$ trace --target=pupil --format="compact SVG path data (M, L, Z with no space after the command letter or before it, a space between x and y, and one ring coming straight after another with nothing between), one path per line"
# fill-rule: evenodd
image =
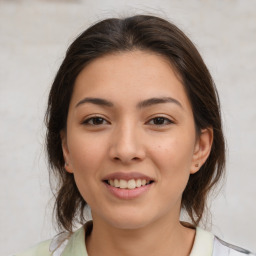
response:
M103 120L102 118L94 118L93 123L96 124L101 124Z
M163 124L164 122L164 118L160 117L156 118L155 117L154 124L160 125L158 124Z

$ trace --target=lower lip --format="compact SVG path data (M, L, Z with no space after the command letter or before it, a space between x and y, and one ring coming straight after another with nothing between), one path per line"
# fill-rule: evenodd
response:
M127 200L136 198L144 194L150 189L153 184L153 183L147 185L132 189L123 189L114 187L109 185L110 184L104 183L107 189L115 196L120 199L125 199Z

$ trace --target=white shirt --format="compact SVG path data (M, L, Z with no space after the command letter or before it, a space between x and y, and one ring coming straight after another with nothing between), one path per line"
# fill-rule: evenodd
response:
M54 237L53 239L40 243L32 248L20 254L15 255L18 256L89 256L86 249L85 238L85 233L90 231L92 227L92 222L87 222L85 225L72 234L67 232L62 233ZM238 247L229 244L221 240L215 236L211 233L200 228L196 228L196 234L195 239L192 250L189 256L245 256L247 255L256 256L248 251Z

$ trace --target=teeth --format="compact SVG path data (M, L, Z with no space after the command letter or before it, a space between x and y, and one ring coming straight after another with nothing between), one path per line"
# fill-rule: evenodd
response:
M121 179L119 183L121 189L122 188L127 188L127 181Z
M134 179L130 180L127 182L128 189L132 189L136 188L136 183Z
M112 186L118 188L127 189L131 189L140 188L138 187L144 186L150 183L150 181L147 182L145 179L136 179L138 180L132 179L127 181L122 179L121 180L115 179L113 180L108 180L108 184Z
M136 180L136 187L141 187L142 184L140 183L142 183L140 179Z
M116 178L114 181L114 187L119 187L119 182Z

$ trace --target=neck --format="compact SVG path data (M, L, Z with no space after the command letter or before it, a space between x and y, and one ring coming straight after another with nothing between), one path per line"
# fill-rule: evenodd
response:
M103 255L108 256L112 255L133 256L138 256L145 255L149 256L158 255L165 255L172 256L176 255L185 256L189 256L193 243L195 234L195 230L187 228L180 224L180 222L165 221L162 219L150 224L151 225L136 229L122 229L116 228L101 220L96 217L93 222L93 227L91 235L86 240L88 254L91 256L96 256Z

